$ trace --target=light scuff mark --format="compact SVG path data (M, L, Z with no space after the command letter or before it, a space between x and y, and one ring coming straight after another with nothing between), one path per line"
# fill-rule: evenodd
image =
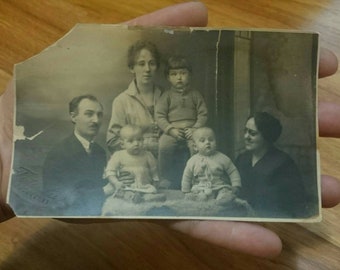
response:
M217 107L218 97L218 87L217 83L218 79L219 61L219 49L221 37L221 30L218 31L218 36L216 44L216 50L215 61L216 65L215 72L215 104L216 104L215 109L215 113L217 116L218 110L218 105Z
M32 136L28 137L25 134L25 127L23 126L15 126L14 129L13 135L13 139L14 141L27 140L31 141L35 139L37 137L45 131L42 130L38 132Z
M164 29L164 33L170 34L173 35L174 34L174 30L170 29Z

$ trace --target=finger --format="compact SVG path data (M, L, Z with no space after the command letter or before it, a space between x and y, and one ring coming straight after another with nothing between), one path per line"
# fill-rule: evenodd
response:
M178 221L170 224L170 227L176 230L189 235L195 238L209 242L222 247L256 256L270 258L278 256L282 249L282 245L281 241L277 235L271 231L257 224L253 224L241 222L213 221Z
M0 117L0 152L1 164L0 171L2 179L1 186L1 192L0 196L4 196L1 198L5 198L7 190L9 176L10 172L12 151L13 119L14 94L13 87L13 81L11 81L8 86L7 89L0 98L0 106L1 110Z
M319 78L321 78L332 75L333 74L337 71L338 67L338 61L336 55L331 51L327 49L323 48L320 49L319 69Z
M133 181L136 179L130 174L126 175L119 175L118 181L119 180L120 182L127 181Z
M134 183L136 181L132 180L123 180L122 182L124 186L128 186Z
M338 180L331 176L324 176L326 175L322 176L321 186L322 204L323 207L328 208L333 207L340 203L340 183Z
M1 222L14 216L14 213L8 205L4 203L6 199L7 190L11 164L12 146L12 135L13 113L14 96L13 87L13 81L11 81L8 86L6 91L0 97L0 146L0 186L0 222Z
M121 178L128 177L133 178L132 174L130 172L123 170L122 169L119 173L119 177Z
M319 135L325 137L340 137L340 105L334 104L336 103L326 102L319 102L318 110L319 128Z
M131 25L156 26L193 26L207 26L208 16L207 10L204 4L200 2L188 2L171 6L131 20L124 23L126 24Z
M180 221L172 222L161 220L147 220L150 222L161 225L166 225L175 230L201 240L226 248L259 257L270 258L278 256L282 249L282 243L279 237L271 231L257 224L253 224L241 222L217 221ZM112 219L60 219L61 221L78 224L105 223L112 223Z

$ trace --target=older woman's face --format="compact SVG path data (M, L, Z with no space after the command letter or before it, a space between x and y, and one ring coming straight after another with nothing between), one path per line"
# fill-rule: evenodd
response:
M135 60L135 63L131 71L135 76L137 83L146 84L152 83L157 69L157 65L156 61L154 57L149 50L145 49L142 49L137 56Z
M244 138L245 140L245 146L246 150L254 152L264 149L266 146L266 142L261 134L256 127L254 118L250 118L247 122L245 128Z

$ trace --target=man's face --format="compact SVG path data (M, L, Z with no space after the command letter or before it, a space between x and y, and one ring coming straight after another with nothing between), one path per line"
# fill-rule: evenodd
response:
M178 90L182 90L186 88L189 84L190 80L190 72L185 68L181 68L179 69L170 69L169 72L168 79L172 86L173 87Z
M79 135L90 141L94 139L94 138L98 133L102 122L103 114L103 109L100 103L93 101L89 99L82 99L78 106L78 111L71 114L71 119L75 125L75 129Z

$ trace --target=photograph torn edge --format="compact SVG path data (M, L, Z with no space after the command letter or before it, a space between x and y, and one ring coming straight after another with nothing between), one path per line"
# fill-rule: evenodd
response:
M318 142L316 141L317 172L318 198L318 202L319 212L318 216L310 217L301 219L291 218L271 218L227 217L186 216L171 217L163 216L50 216L46 215L40 216L24 216L18 215L18 217L25 218L73 218L77 219L81 218L100 219L153 219L182 220L186 219L211 220L238 221L265 222L283 222L306 223L322 222L321 183L320 157L318 149ZM169 26L155 27L135 26L120 24L100 24L101 27L116 27L121 29L150 31L155 30L162 30L168 34L174 34L174 31L188 31L192 32L197 31L219 31L218 39L216 43L216 57L215 80L217 79L218 73L218 47L221 31L240 31L263 32L270 32L317 34L318 38L317 46L318 48L318 53L316 69L316 73L318 72L320 50L319 41L319 33L312 31L293 30L289 29L251 28L231 28L195 27L175 27ZM16 98L16 73L14 68L13 82L11 86L13 89L14 100L13 111L13 130L12 145L11 166L10 179L7 192L6 201L9 202L12 178L14 157L15 141L15 131L17 130L16 121L16 109L17 105ZM91 26L97 27L99 24L87 24L81 23L75 25L72 29L54 43L49 46L37 54L19 63L15 64L15 66L22 64L29 60L46 52L50 49L56 47L60 42L71 34L75 29ZM318 133L319 129L318 122L318 73L316 76L315 88L316 92L315 105L316 133L316 139L318 138ZM36 136L40 135L43 131L40 131ZM215 88L215 93L219 90ZM31 139L26 137L25 137L25 139Z

